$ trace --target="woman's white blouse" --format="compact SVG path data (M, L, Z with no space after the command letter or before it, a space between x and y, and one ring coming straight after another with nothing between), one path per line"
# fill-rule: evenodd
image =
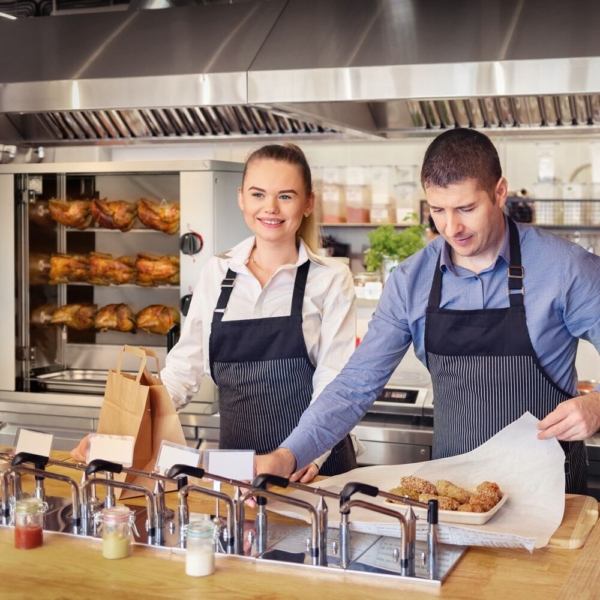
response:
M316 256L300 240L298 262L280 267L263 288L246 266L256 238L250 237L230 250L207 260L201 271L179 341L167 356L161 376L177 408L185 406L198 391L202 378L210 375L209 339L213 315L221 290L220 285L229 267L238 274L223 321L286 316L290 314L293 289L297 268L307 260L313 262L309 270L303 305L303 332L309 357L316 369L313 378L314 390L311 403L317 398L326 385L332 381L346 363L355 348L356 324L355 296L352 276L347 266L335 259Z

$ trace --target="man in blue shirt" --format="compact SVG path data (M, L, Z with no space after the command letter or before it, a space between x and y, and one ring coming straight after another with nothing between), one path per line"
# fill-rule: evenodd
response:
M403 262L389 278L363 341L339 375L303 415L296 429L275 452L257 458L257 471L288 475L335 445L358 423L382 390L412 341L417 356L431 372L434 395L434 459L471 451L528 410L539 419L540 439L558 437L565 452L566 491L573 493L586 493L586 457L584 440L600 428L600 387L585 396L577 396L577 376L574 365L579 337L588 340L600 350L600 258L563 239L538 228L515 223L502 213L508 191L495 147L485 135L470 129L454 129L441 134L430 145L424 157L421 180L434 222L441 235L421 251Z

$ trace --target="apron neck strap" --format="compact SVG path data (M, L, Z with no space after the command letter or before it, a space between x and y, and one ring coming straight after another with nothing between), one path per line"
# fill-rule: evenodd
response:
M308 259L307 261L297 268L292 299L291 311L291 315L301 315L310 262ZM213 316L212 323L221 322L226 311L228 303L234 287L236 280L237 273L228 268L225 278L221 281L221 291Z
M511 218L507 218L509 233L510 263L508 267L508 281L507 294L509 297L510 306L523 306L524 286L523 288L524 270L521 263L521 253L519 237L517 226ZM428 305L429 308L439 308L441 302L442 274L440 267L442 249L437 260Z
M302 310L303 302L309 269L310 267L310 260L305 260L307 261L297 268L296 278L295 279L291 310L291 315L302 315Z
M215 309L213 313L213 323L217 323L221 322L226 311L228 303L236 281L237 273L228 268L225 278L221 281L221 292Z

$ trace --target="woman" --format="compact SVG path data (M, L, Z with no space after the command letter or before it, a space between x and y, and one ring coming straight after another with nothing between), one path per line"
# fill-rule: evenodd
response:
M271 452L291 433L304 411L341 369L353 351L355 343L355 311L353 282L349 269L335 259L318 257L315 253L318 243L318 226L315 219L311 172L303 152L294 144L264 146L251 154L247 160L238 194L238 202L248 226L255 234L232 249L208 260L202 270L179 341L168 355L161 376L177 408L184 407L198 391L202 377L209 374L219 389L220 419L220 449L254 449L259 454ZM294 475L295 480L309 481L317 474L334 475L356 468L356 459L351 440L347 437L331 451Z

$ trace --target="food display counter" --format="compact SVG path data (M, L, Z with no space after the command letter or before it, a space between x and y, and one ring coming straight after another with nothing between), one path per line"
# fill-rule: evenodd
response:
M596 588L590 587L600 571L595 553L600 543L600 525L595 525L583 549L571 550L564 547L576 528L568 502L564 522L546 548L529 553L524 550L471 547L440 588L421 588L401 581L369 579L362 573L318 570L226 555L217 555L215 575L197 579L186 576L184 550L136 545L132 557L115 561L102 558L101 540L45 532L43 547L28 551L14 550L12 528L0 527L0 547L3 559L0 563L3 595L7 597L97 597L108 594L116 594L129 598L237 598L241 599L276 598L291 599L325 595L329 598L362 599L376 596L383 599L400 597L410 599L436 596L463 600L493 598L592 598ZM196 496L189 503L190 513L214 513L214 501ZM50 495L63 495L68 488L46 479L46 492ZM166 493L166 505L173 509L177 509L177 493ZM23 488L32 491L33 479L23 476ZM269 515L274 523L291 523L285 517ZM128 504L144 505L144 498L127 500ZM64 467L48 467L49 471L65 471ZM66 453L54 453L58 459L67 459ZM254 516L249 508L246 514Z

